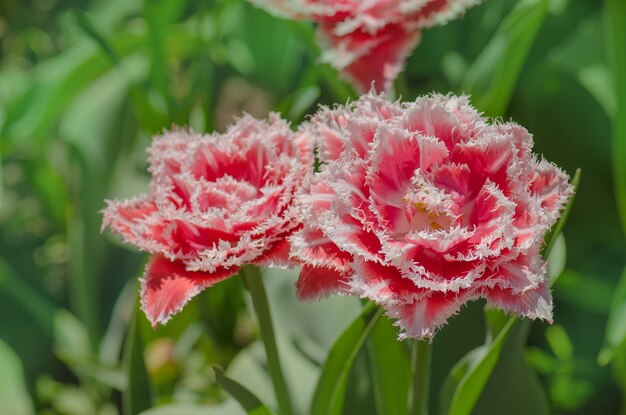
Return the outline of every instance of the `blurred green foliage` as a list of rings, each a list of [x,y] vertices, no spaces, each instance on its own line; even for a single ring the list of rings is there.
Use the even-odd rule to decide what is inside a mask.
[[[256,330],[240,280],[232,278],[204,292],[166,326],[153,331],[140,313],[135,319],[137,282],[145,257],[99,229],[104,198],[123,198],[145,191],[148,180],[144,151],[152,135],[177,123],[202,131],[221,130],[243,110],[260,117],[276,109],[296,125],[319,104],[343,102],[355,94],[329,66],[320,64],[312,25],[277,19],[241,0],[0,0],[0,367],[0,412],[18,414],[116,414],[132,403],[135,411],[159,404],[145,414],[205,413],[202,405],[212,405],[212,413],[235,414],[242,409],[218,387],[212,365],[227,367],[228,378],[239,382],[271,407],[276,407]],[[565,231],[567,250],[565,267],[554,286],[556,325],[515,325],[506,341],[497,344],[508,358],[498,361],[476,406],[476,413],[536,413],[539,406],[555,413],[616,414],[626,398],[626,333],[623,326],[624,279],[616,289],[626,258],[626,241],[620,227],[616,198],[626,190],[615,186],[611,162],[622,163],[624,94],[618,70],[624,61],[624,9],[618,0],[553,0],[526,1],[487,0],[458,21],[426,32],[395,87],[404,100],[433,91],[472,94],[474,103],[488,114],[516,121],[535,134],[536,150],[572,174],[580,166],[584,175]],[[294,272],[278,271],[265,273],[283,361],[298,411],[307,413],[328,349],[361,311],[358,300],[341,298],[315,304],[298,304],[293,295]],[[401,368],[406,358],[383,317],[372,328],[372,336],[351,361],[343,413],[369,414],[406,396],[368,378],[392,378],[384,361],[384,350],[395,350],[388,363]],[[483,344],[487,330],[480,302],[467,308],[435,337],[431,398],[433,414],[456,361]],[[129,404],[128,391],[152,391],[143,393]]]

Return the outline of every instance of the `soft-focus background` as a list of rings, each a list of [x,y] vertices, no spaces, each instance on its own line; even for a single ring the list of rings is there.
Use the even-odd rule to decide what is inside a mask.
[[[147,190],[146,155],[151,136],[173,125],[188,125],[198,131],[220,131],[243,110],[260,117],[275,109],[297,125],[320,104],[343,103],[354,94],[331,67],[319,64],[313,26],[274,18],[240,0],[0,0],[0,414],[122,414],[122,390],[143,394],[144,407],[176,404],[149,414],[207,413],[200,405],[215,406],[208,413],[237,415],[241,410],[216,385],[211,367],[218,364],[268,402],[274,401],[253,317],[249,313],[240,281],[233,277],[200,295],[165,327],[152,331],[141,313],[129,330],[136,304],[137,280],[146,257],[99,228],[104,199],[126,197]],[[487,0],[462,19],[427,32],[396,84],[396,94],[406,100],[431,91],[472,93],[473,102],[488,114],[516,121],[535,134],[535,150],[573,174],[579,166],[583,175],[575,204],[552,263],[555,304],[555,325],[533,324],[526,349],[509,344],[518,360],[504,359],[497,365],[475,413],[532,414],[524,387],[537,387],[554,414],[618,414],[626,388],[626,368],[619,309],[626,316],[626,301],[617,288],[626,259],[626,242],[618,220],[611,166],[612,115],[618,104],[612,88],[605,3],[597,0],[538,0],[525,3],[539,5],[512,14],[513,1]],[[360,310],[360,302],[344,297],[313,304],[297,304],[293,294],[294,270],[265,273],[287,373],[297,406],[304,412],[328,347]],[[485,340],[482,303],[466,307],[435,339],[431,406],[436,414],[444,379],[455,361]],[[374,413],[366,347],[359,356],[349,382],[345,414]],[[145,363],[148,377],[139,376],[144,365],[128,369],[137,361]],[[605,338],[611,308],[615,310]],[[567,256],[563,273],[558,262]]]

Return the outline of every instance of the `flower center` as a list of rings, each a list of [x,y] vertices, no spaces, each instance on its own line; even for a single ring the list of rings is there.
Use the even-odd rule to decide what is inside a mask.
[[[436,231],[449,228],[452,220],[444,213],[438,213],[433,207],[429,207],[426,203],[418,201],[411,201],[405,196],[405,215],[412,231]]]

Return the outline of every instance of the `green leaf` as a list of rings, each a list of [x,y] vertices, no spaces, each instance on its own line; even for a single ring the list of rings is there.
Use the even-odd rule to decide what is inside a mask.
[[[593,95],[605,112],[610,116],[614,115],[616,106],[612,75],[609,67],[605,64],[597,64],[581,68],[578,72],[577,77],[580,84],[588,90],[591,95]]]
[[[452,370],[444,383],[443,391],[449,393],[450,390],[454,389],[447,413],[451,415],[463,415],[471,413],[479,398],[497,362],[504,343],[510,331],[517,321],[514,317],[509,320],[491,343],[482,346],[472,351],[457,364]]]
[[[8,109],[12,116],[5,123],[2,133],[5,139],[2,144],[8,146],[26,142],[35,138],[42,142],[46,142],[51,135],[47,132],[57,121],[59,116],[74,99],[78,95],[97,78],[109,69],[111,65],[109,60],[99,48],[90,47],[82,43],[39,65],[31,73],[30,89]],[[143,43],[143,37],[121,32],[111,40],[111,44],[120,56],[125,56],[135,51]],[[22,104],[27,101],[27,105]]]
[[[566,263],[566,256],[567,250],[564,236],[562,234],[557,236],[556,240],[547,259],[548,270],[547,273],[549,282],[552,287],[556,281],[564,271]]]
[[[65,226],[69,196],[68,187],[63,177],[53,168],[44,156],[30,162],[25,163],[25,171],[29,179],[50,215],[59,225]]]
[[[105,366],[91,359],[81,358],[77,358],[73,356],[64,354],[57,354],[60,360],[69,366],[81,378],[89,379],[97,383],[119,391],[124,391],[128,385],[126,373],[121,368]]]
[[[298,90],[294,93],[292,104],[287,116],[291,120],[295,121],[300,119],[306,112],[317,100],[321,94],[320,88],[316,85],[310,85],[312,86],[305,87]]]
[[[504,342],[499,357],[472,413],[484,415],[500,415],[505,413],[509,415],[548,415],[550,411],[546,394],[532,369],[526,363],[524,352],[528,330],[532,321],[526,320],[514,325]]]
[[[224,373],[219,367],[213,367],[215,374],[217,383],[224,389],[245,409],[248,414],[255,415],[271,415],[272,413],[264,403],[246,388],[239,383],[228,377]]]
[[[482,346],[472,350],[463,356],[452,368],[445,379],[440,390],[439,408],[442,415],[449,413],[451,403],[454,395],[461,381],[467,374],[473,362],[480,359],[484,355],[486,346]]]
[[[626,348],[626,269],[625,267],[619,282],[614,294],[608,319],[603,346],[598,357],[598,363],[603,366],[607,365],[615,356],[618,350]]]
[[[567,333],[563,327],[555,324],[556,325],[551,326],[546,329],[546,339],[556,357],[563,361],[566,361],[572,359],[574,355],[574,349]]]
[[[74,359],[84,358],[90,356],[90,340],[89,335],[84,325],[72,314],[65,310],[61,309],[54,312],[54,343],[55,351],[62,355],[69,356]]]
[[[623,393],[626,392],[626,348],[622,348],[617,354],[612,362],[612,366],[613,372],[614,377],[620,386]]]
[[[493,37],[472,65],[469,70],[463,84],[463,90],[474,97],[474,105],[489,116],[501,116],[505,112],[525,61],[537,34],[547,14],[549,0],[525,0],[520,2],[510,14],[503,20]]]
[[[0,289],[11,297],[24,308],[39,325],[52,340],[55,331],[53,318],[55,314],[55,307],[53,303],[43,295],[39,293],[32,288],[21,278],[15,273],[4,259],[0,257]]]
[[[549,375],[554,374],[559,367],[560,363],[557,359],[550,354],[546,352],[542,349],[537,347],[528,347],[525,353],[525,358],[529,365],[538,372],[545,375]]]
[[[350,370],[359,351],[382,313],[381,309],[377,309],[373,304],[369,304],[357,318],[342,334],[334,344],[330,351],[317,384],[311,405],[310,415],[337,415],[341,414],[348,377]]]
[[[548,258],[557,241],[558,237],[562,232],[571,211],[580,182],[581,174],[581,169],[577,169],[572,179],[571,184],[573,186],[574,192],[564,209],[559,220],[557,222],[551,229],[549,233],[545,236],[546,245],[543,251],[544,258]]]
[[[24,415],[35,414],[33,404],[26,388],[23,372],[22,365],[18,355],[5,343],[0,340],[0,413],[4,414],[19,415]]]
[[[389,319],[385,317],[380,317],[372,330],[367,344],[370,362],[371,378],[377,410],[377,414],[389,414],[400,415],[407,414],[407,405],[408,393],[411,377],[411,361],[409,353],[404,344],[397,340],[397,330]]]
[[[241,62],[235,68],[245,75],[249,69],[250,77],[269,87],[279,95],[294,91],[295,81],[302,64],[303,56],[307,51],[299,37],[294,34],[298,23],[283,19],[277,19],[264,11],[246,3],[239,14],[239,18],[235,25],[239,35],[238,42],[227,44],[231,53],[230,59],[236,57],[234,53],[241,54],[238,58]]]
[[[156,90],[164,101],[167,107],[170,119],[174,119],[174,113],[175,109],[173,96],[170,91],[170,83],[166,49],[166,38],[168,29],[172,19],[180,12],[176,9],[185,5],[186,1],[158,0],[146,0],[144,3],[144,17],[148,25],[148,43],[151,59],[151,80]]]
[[[103,381],[103,383],[120,388],[126,382],[117,369],[104,367],[92,361],[89,335],[85,327],[77,317],[63,308],[58,308],[42,295],[32,289],[16,276],[6,263],[0,257],[0,290],[4,290],[24,308],[40,326],[42,330],[49,338],[53,344],[55,354],[77,374],[86,375],[91,378]]]
[[[554,294],[561,300],[581,309],[602,315],[608,315],[614,293],[613,287],[598,275],[582,274],[571,269],[565,269],[561,274],[554,286]]]
[[[615,189],[619,215],[623,230],[626,235],[626,79],[624,75],[626,71],[626,3],[622,0],[606,0],[606,17],[608,25],[608,48],[612,63],[614,87],[616,99],[616,107],[613,116],[613,162]]]
[[[125,351],[125,367],[127,372],[128,382],[127,389],[123,392],[124,413],[127,415],[133,415],[150,408],[153,406],[153,389],[146,369],[143,352],[144,346],[138,319],[143,317],[139,313],[137,300],[134,314],[131,320]]]
[[[98,45],[114,65],[119,65],[120,61],[119,57],[110,44],[95,26],[88,14],[83,11],[76,10],[74,13],[77,23],[81,30]]]

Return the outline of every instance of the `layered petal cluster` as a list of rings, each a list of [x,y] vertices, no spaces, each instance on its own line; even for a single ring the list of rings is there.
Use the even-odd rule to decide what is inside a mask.
[[[565,173],[549,162],[539,159],[532,153],[533,137],[522,127],[513,123],[491,123],[470,106],[466,97],[431,95],[409,103],[389,102],[382,96],[371,93],[348,105],[319,111],[304,127],[318,143],[318,152],[324,164],[299,197],[305,226],[292,236],[292,256],[304,264],[297,286],[299,297],[311,299],[334,293],[351,294],[370,299],[381,305],[402,329],[401,337],[428,338],[469,300],[485,298],[488,305],[520,316],[552,320],[552,299],[546,276],[546,264],[539,255],[544,235],[555,222],[573,190]]]
[[[300,217],[295,207],[294,196],[312,169],[313,155],[305,135],[291,132],[288,124],[273,113],[266,122],[245,115],[223,134],[201,135],[182,130],[174,130],[154,139],[148,151],[152,177],[150,194],[129,200],[108,202],[104,215],[103,227],[109,227],[126,241],[152,254],[142,281],[142,308],[153,325],[166,322],[172,314],[178,312],[190,298],[205,288],[236,273],[242,265],[250,263],[266,266],[290,266],[288,238],[301,224]]]
[[[419,42],[422,30],[429,27],[442,24],[460,15],[469,8],[483,0],[250,0],[254,3],[277,15],[294,19],[307,20],[317,23],[319,40],[324,50],[322,59],[341,71],[361,92],[369,90],[372,84],[379,90],[387,90],[404,66],[406,58]]]

